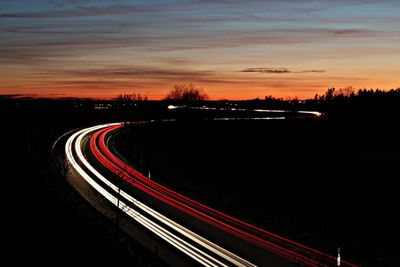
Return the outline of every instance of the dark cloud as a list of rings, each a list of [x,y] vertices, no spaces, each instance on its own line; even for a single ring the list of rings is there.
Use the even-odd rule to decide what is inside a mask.
[[[103,7],[89,6],[80,6],[72,9],[66,10],[59,9],[47,11],[24,12],[16,13],[0,13],[0,18],[22,18],[37,19],[56,18],[79,17],[99,16],[106,15],[118,15],[136,13],[146,13],[161,12],[163,8],[155,6],[151,7],[125,6],[119,5],[117,6],[107,6]]]
[[[209,70],[198,71],[181,69],[152,67],[132,66],[128,67],[120,66],[111,66],[107,68],[79,69],[42,69],[41,72],[46,80],[36,81],[35,85],[37,86],[41,84],[45,85],[54,84],[54,86],[73,87],[79,87],[104,89],[116,87],[130,87],[135,86],[144,87],[160,87],[161,85],[191,82],[205,84],[259,84],[259,81],[249,81],[249,79],[232,76],[233,73],[222,73],[217,71]]]
[[[296,71],[292,71],[286,68],[263,68],[257,67],[259,68],[249,68],[241,70],[240,72],[260,73],[267,73],[278,74],[297,73],[322,73],[326,71],[324,70],[306,70]]]
[[[32,98],[36,96],[35,94],[0,94],[0,99],[28,99]]]
[[[339,30],[331,30],[331,34],[332,33],[337,36],[346,36],[361,37],[365,37],[376,36],[382,33],[380,32],[375,30],[361,29],[343,29]]]
[[[299,73],[323,73],[326,71],[324,70],[305,70],[298,72]]]
[[[290,71],[288,69],[284,68],[249,68],[239,71],[242,72],[249,72],[266,73],[290,73]]]
[[[30,34],[51,35],[70,35],[93,34],[110,34],[117,33],[117,30],[107,29],[95,29],[85,28],[81,27],[73,30],[69,29],[60,29],[60,27],[56,27],[53,25],[46,25],[44,26],[30,26],[10,27],[0,28],[0,31],[6,33]]]
[[[137,66],[131,67],[114,67],[99,69],[73,70],[62,70],[60,74],[77,77],[108,77],[112,78],[135,77],[148,77],[152,78],[169,77],[181,78],[192,77],[207,77],[215,75],[215,72],[206,70],[204,71],[193,71],[174,69],[167,69],[153,68]],[[50,72],[52,70],[47,70]]]
[[[147,34],[140,30],[135,31],[136,27],[146,27],[142,24],[147,22],[117,21],[112,21],[108,23],[104,21],[92,22],[66,19],[63,23],[53,23],[45,22],[16,25],[0,26],[0,35],[8,37],[0,39],[0,64],[28,64],[42,62],[46,62],[50,60],[64,58],[69,60],[71,56],[92,54],[99,50],[127,48],[132,49],[144,49],[152,53],[163,52],[170,52],[189,50],[201,50],[221,48],[269,45],[292,45],[328,41],[344,38],[356,38],[384,36],[384,32],[375,30],[359,29],[342,29],[300,28],[292,29],[288,28],[276,29],[228,29],[224,28],[209,30],[188,32],[162,31],[156,31],[152,34]],[[108,10],[116,12],[118,9],[109,8]]]

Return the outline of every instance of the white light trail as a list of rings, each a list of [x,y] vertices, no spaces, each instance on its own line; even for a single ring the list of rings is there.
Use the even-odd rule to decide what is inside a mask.
[[[305,114],[309,114],[314,115],[318,117],[322,115],[322,114],[321,112],[313,111],[297,111],[297,113]]]
[[[308,114],[313,115],[318,117],[322,115],[322,113],[321,112],[313,111],[299,111],[293,110],[295,111],[290,110],[286,110],[268,109],[255,109],[237,108],[223,107],[225,108],[220,108],[221,110],[234,111],[240,111],[255,112],[264,113],[262,112],[269,113],[291,113]],[[204,106],[199,107],[177,106],[170,105],[169,104],[168,109],[188,109],[209,110],[217,110],[217,108]]]
[[[73,155],[72,147],[75,139],[75,152],[82,164],[100,180],[114,191],[119,192],[121,196],[140,209],[181,234],[187,238],[195,242],[203,248],[216,254],[228,261],[237,266],[255,266],[255,265],[228,251],[182,226],[140,202],[127,193],[121,190],[92,167],[83,155],[81,148],[82,139],[88,134],[92,132],[108,126],[117,125],[117,123],[96,126],[81,130],[72,135],[68,140],[65,147],[65,152],[70,163],[80,175],[96,190],[112,203],[128,215],[151,231],[159,236],[169,243],[205,266],[228,266],[211,255],[210,255],[185,241],[149,219],[143,216],[122,201],[117,199],[89,176],[80,166],[76,161]]]
[[[173,105],[169,105],[168,108],[168,109],[172,110],[173,109],[179,108],[178,107]]]

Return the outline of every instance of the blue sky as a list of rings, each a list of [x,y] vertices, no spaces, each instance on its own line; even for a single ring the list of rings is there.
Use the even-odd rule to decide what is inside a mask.
[[[192,83],[204,88],[212,98],[246,99],[271,95],[282,97],[296,96],[306,98],[325,91],[329,87],[343,87],[348,86],[386,89],[399,87],[400,61],[400,1],[371,1],[349,0],[314,1],[296,0],[268,1],[176,1],[140,1],[20,0],[1,0],[0,5],[0,94],[17,94],[56,95],[94,97],[111,97],[124,92],[144,92],[154,99],[162,98],[174,84]]]

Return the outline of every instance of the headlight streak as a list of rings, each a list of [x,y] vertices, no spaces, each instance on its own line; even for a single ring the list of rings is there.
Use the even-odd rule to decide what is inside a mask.
[[[253,109],[239,108],[221,107],[220,110],[227,111],[238,111],[255,112],[264,113],[262,112],[269,113],[292,113],[307,114],[317,116],[317,117],[322,116],[322,112],[312,111],[285,110],[269,109]],[[176,109],[184,109],[205,110],[218,110],[217,108],[204,106],[198,107],[184,106],[186,105],[176,106],[170,105],[167,107],[169,110]]]
[[[305,114],[309,114],[317,116],[317,117],[322,116],[322,113],[321,112],[313,111],[297,111],[297,113]]]
[[[245,118],[241,118],[231,117],[233,118],[225,117],[220,117],[218,118],[214,118],[211,120],[218,121],[230,121],[251,120],[283,120],[287,118],[285,117],[259,117]]]
[[[194,259],[206,266],[228,266],[178,237],[163,228],[135,211],[119,199],[119,208],[131,217],[162,238]],[[117,205],[118,201],[115,197],[103,188],[88,175],[80,166],[73,157],[72,146],[73,140],[76,139],[75,144],[75,152],[82,163],[89,170],[100,180],[117,193],[119,188],[113,184],[92,167],[82,154],[81,147],[82,138],[91,132],[110,126],[120,125],[118,123],[96,126],[82,130],[72,135],[67,141],[65,149],[68,159],[77,171],[88,183],[113,204]],[[222,248],[178,224],[143,204],[122,190],[118,192],[131,203],[142,210],[149,214],[153,217],[167,225],[181,234],[207,249],[227,260],[237,266],[255,266],[255,265]]]
[[[111,123],[83,129],[73,134],[68,140],[65,147],[65,152],[70,163],[80,175],[97,191],[126,214],[173,246],[198,262],[205,266],[229,266],[217,259],[216,255],[236,266],[255,266],[255,265],[193,232],[142,203],[101,175],[88,161],[83,154],[82,149],[83,138],[93,132],[97,131],[90,139],[90,149],[95,158],[106,168],[138,189],[194,217],[219,228],[224,231],[276,254],[291,261],[312,266],[330,266],[330,262],[338,258],[323,253],[251,225],[192,200],[149,179],[114,155],[108,149],[108,144],[111,138],[108,134],[122,127],[122,123]],[[86,170],[93,174],[103,184],[124,198],[122,201],[106,190],[89,175],[79,164],[84,165]],[[152,120],[132,122],[127,124],[144,124],[158,122],[176,121],[172,120]],[[257,112],[272,112],[283,113],[292,111],[276,110],[251,110]],[[321,112],[307,111],[296,111],[300,113],[321,116]],[[154,219],[150,219],[133,209],[133,205],[138,208]],[[167,229],[171,229],[185,238],[191,240],[193,244],[189,243],[183,239]],[[285,117],[259,117],[258,119],[285,119]],[[213,118],[213,120],[235,120],[239,118]],[[356,267],[357,265],[341,261],[346,266]],[[240,118],[240,120],[251,120],[255,118]],[[78,164],[74,157],[74,153],[79,160]],[[155,219],[163,224],[158,225]],[[298,248],[302,251],[299,255]],[[173,108],[185,108],[173,106]]]

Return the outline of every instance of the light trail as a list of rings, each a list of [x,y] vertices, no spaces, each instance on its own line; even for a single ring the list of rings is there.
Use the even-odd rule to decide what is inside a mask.
[[[127,215],[174,247],[204,266],[228,266],[232,264],[236,266],[255,266],[253,263],[192,231],[141,202],[125,191],[121,189],[104,176],[92,166],[83,154],[82,147],[84,139],[92,134],[89,140],[90,150],[96,160],[107,169],[136,188],[170,206],[223,231],[259,247],[293,263],[316,267],[323,266],[335,266],[338,258],[323,253],[249,224],[186,197],[153,181],[123,161],[111,152],[108,147],[110,136],[124,125],[120,123],[110,123],[84,129],[76,132],[66,141],[65,152],[70,163],[83,179],[110,202]],[[358,267],[357,265],[341,260],[342,267]],[[298,111],[304,113],[320,117],[320,112],[306,111]],[[133,122],[133,124],[140,124],[153,123],[154,120],[147,121]],[[272,112],[269,110],[252,110],[256,112]],[[118,199],[115,194],[121,195],[122,199]],[[286,112],[280,110],[274,112]],[[277,117],[281,119],[285,117]]]
[[[90,144],[95,156],[104,166],[129,183],[133,186],[171,206],[224,231],[265,249],[293,262],[307,262],[309,266],[321,266],[319,262],[310,257],[305,256],[294,252],[292,250],[269,241],[252,234],[230,224],[230,220],[234,218],[219,212],[187,198],[152,181],[137,171],[133,169],[134,176],[130,176],[126,171],[113,163],[110,159],[116,161],[118,159],[106,149],[104,138],[106,133],[121,126],[114,126],[107,129],[97,132],[92,136]],[[204,212],[199,208],[191,206],[188,202],[196,203],[198,205],[214,211],[214,214],[226,216],[222,220]],[[98,153],[99,150],[96,146],[96,139],[100,134],[100,149],[104,151],[107,155],[107,157]],[[164,193],[167,191],[171,192],[175,196],[170,196]],[[125,165],[129,169],[129,165],[122,163],[120,163]],[[153,186],[149,185],[151,182]]]
[[[169,110],[180,109],[185,109],[206,110],[214,110],[235,111],[239,111],[265,113],[292,113],[307,114],[317,116],[317,117],[322,116],[322,113],[317,111],[307,111],[291,110],[287,110],[267,109],[253,109],[239,108],[223,107],[219,108],[203,106],[197,107],[188,106],[184,105],[178,106],[170,105],[167,107]]]
[[[295,261],[300,261],[307,264],[307,266],[332,266],[337,258],[329,255],[269,232],[212,209],[200,203],[196,202],[160,185],[149,179],[139,172],[119,159],[109,151],[104,143],[105,136],[109,133],[121,127],[119,126],[114,126],[96,133],[91,141],[94,147],[95,140],[99,135],[100,148],[106,155],[109,164],[114,163],[111,169],[120,173],[122,178],[134,181],[132,185],[185,212],[211,224],[218,227],[223,230],[266,249],[272,251],[285,258]],[[347,262],[342,262],[347,266],[358,266]],[[260,236],[269,240],[273,240],[274,244],[259,237]],[[295,250],[301,250],[304,255],[298,253],[294,253]],[[139,181],[145,185],[138,185]],[[179,199],[180,203],[173,199]],[[129,173],[134,176],[129,176]]]
[[[90,165],[83,155],[81,148],[81,142],[84,137],[92,132],[108,126],[113,126],[119,124],[106,124],[82,130],[72,135],[68,140],[65,147],[65,152],[71,164],[78,173],[97,191],[116,206],[118,202],[118,208],[137,221],[148,229],[162,238],[166,241],[205,266],[229,266],[210,255],[173,234],[169,231],[137,212],[120,200],[116,198],[95,181],[82,169],[73,156],[73,144],[75,141],[75,152],[82,163],[100,180],[115,192],[119,193],[132,204],[176,231],[193,241],[204,249],[208,250],[223,258],[236,266],[255,266],[255,265],[226,250],[189,230],[145,205],[122,190],[108,180]]]

